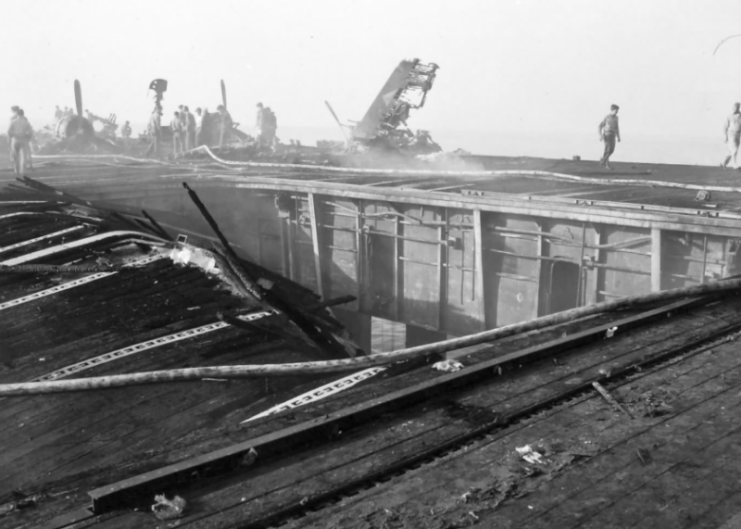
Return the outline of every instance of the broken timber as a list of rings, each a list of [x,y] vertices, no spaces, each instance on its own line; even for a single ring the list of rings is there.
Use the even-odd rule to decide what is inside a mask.
[[[238,257],[206,207],[195,192],[186,183],[182,184],[187,191],[189,196],[213,230],[223,245],[223,253],[216,252],[221,258],[220,265],[227,266],[231,269],[232,282],[242,292],[246,291],[250,295],[265,308],[279,311],[286,314],[289,318],[302,332],[307,338],[321,349],[328,351],[334,355],[343,356],[349,354],[354,357],[355,351],[348,351],[336,340],[331,331],[326,329],[316,318],[312,318],[313,322],[298,310],[294,309],[289,301],[282,299],[272,292],[271,288],[263,288],[258,281],[254,280],[246,269],[240,262]]]

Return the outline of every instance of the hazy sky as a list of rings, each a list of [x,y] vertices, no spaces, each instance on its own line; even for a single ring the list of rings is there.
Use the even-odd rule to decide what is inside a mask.
[[[624,140],[643,135],[720,138],[722,122],[733,102],[741,99],[741,38],[730,40],[713,57],[713,50],[722,38],[741,32],[741,2],[737,0],[692,1],[650,0],[497,0],[467,1],[353,0],[239,1],[217,0],[29,0],[4,3],[2,41],[4,73],[0,88],[0,102],[21,105],[36,128],[50,120],[55,104],[73,106],[73,79],[82,81],[84,107],[103,115],[112,113],[136,123],[145,122],[152,106],[148,85],[153,78],[165,77],[171,85],[165,97],[165,114],[168,119],[176,104],[214,108],[220,102],[219,79],[227,83],[229,109],[236,121],[252,124],[255,105],[260,100],[277,112],[279,125],[333,125],[323,102],[329,100],[341,118],[358,120],[400,59],[417,57],[440,65],[438,78],[424,110],[412,116],[411,127],[438,130],[592,133],[613,102],[620,105]]]

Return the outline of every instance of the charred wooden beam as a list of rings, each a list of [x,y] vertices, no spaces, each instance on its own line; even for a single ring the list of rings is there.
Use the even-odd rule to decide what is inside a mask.
[[[225,250],[234,260],[238,260],[238,257],[232,248],[229,242],[221,231],[218,225],[195,191],[190,188],[187,183],[183,182],[183,186],[187,191],[189,196],[207,222],[219,239]]]
[[[52,194],[58,198],[61,197],[65,200],[73,203],[85,205],[90,207],[94,207],[93,203],[89,201],[81,199],[73,195],[56,189],[24,175],[22,178],[17,178],[18,181],[31,188],[42,192]]]
[[[239,259],[206,207],[195,192],[187,184],[182,183],[192,200],[224,245],[224,253],[214,252],[220,256],[225,269],[230,270],[232,282],[238,290],[251,296],[264,307],[285,313],[292,322],[320,349],[334,356],[345,356],[349,353],[343,345],[339,343],[330,330],[314,315],[305,314],[298,308],[294,306],[292,300],[282,299],[272,288],[272,282],[267,286],[261,285],[259,280],[255,280],[241,263]]]
[[[324,301],[310,307],[307,310],[312,312],[321,309],[353,302],[358,298],[352,295],[348,295]]]
[[[162,227],[149,213],[142,209],[141,212],[153,226],[161,237],[169,241],[173,241],[172,237]]]
[[[278,323],[282,322],[278,315],[260,319],[260,324],[242,320],[236,317],[218,311],[217,315],[218,319],[232,326],[255,333],[267,333],[281,338],[292,339],[293,337],[284,332],[281,332],[277,329],[265,325],[263,324]],[[282,323],[286,323],[284,319]]]
[[[241,280],[237,272],[233,269],[231,264],[224,254],[218,248],[214,248],[213,255],[216,262],[225,279],[239,294],[249,305],[259,306],[263,306],[261,299],[246,286]]]

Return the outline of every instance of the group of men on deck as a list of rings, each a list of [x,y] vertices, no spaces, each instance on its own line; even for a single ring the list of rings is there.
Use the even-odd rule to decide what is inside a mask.
[[[219,146],[224,146],[231,136],[233,125],[232,118],[223,105],[217,106],[218,114],[209,114],[207,109],[196,108],[194,116],[186,105],[180,105],[174,114],[170,124],[173,135],[173,153],[177,155],[208,142],[204,132],[204,120],[212,119],[219,122]],[[34,136],[34,132],[23,110],[14,105],[11,109],[12,115],[8,135],[14,170],[19,174],[32,167],[30,144]],[[728,147],[728,154],[720,166],[727,167],[731,164],[734,169],[739,169],[738,153],[741,148],[741,103],[734,103],[732,112],[726,119],[723,126],[725,143]],[[600,166],[610,169],[609,160],[615,149],[616,143],[621,141],[618,113],[620,106],[613,104],[608,115],[601,121],[598,127],[599,138],[604,144],[604,151],[600,162]],[[275,114],[270,108],[257,103],[256,125],[257,145],[271,146],[276,142],[277,122]],[[150,118],[147,131],[152,141],[145,155],[159,155],[162,136],[161,122],[162,108],[158,103]],[[62,118],[72,111],[66,108],[62,111],[57,105],[54,117]],[[122,130],[123,137],[128,138],[131,134],[131,128],[127,120]]]
[[[187,105],[179,105],[178,110],[174,112],[170,125],[173,136],[173,153],[176,155],[196,147],[197,122],[196,118],[190,111]],[[201,117],[200,109],[195,110]]]
[[[178,155],[202,145],[209,143],[204,124],[218,122],[219,137],[218,146],[224,146],[230,139],[234,125],[230,114],[222,104],[217,107],[217,113],[209,113],[207,109],[195,108],[195,114],[191,113],[188,106],[180,105],[174,113],[169,125],[173,136],[173,154]],[[150,118],[147,130],[151,143],[145,155],[158,155],[160,151],[160,145],[162,138],[162,128],[161,124],[162,108],[157,104]]]

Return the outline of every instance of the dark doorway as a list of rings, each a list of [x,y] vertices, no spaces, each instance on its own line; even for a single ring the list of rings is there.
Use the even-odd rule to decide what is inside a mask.
[[[546,306],[546,314],[550,314],[574,308],[578,306],[579,283],[580,269],[579,265],[573,262],[561,261],[552,261],[550,264],[549,291],[546,297],[547,301]]]

